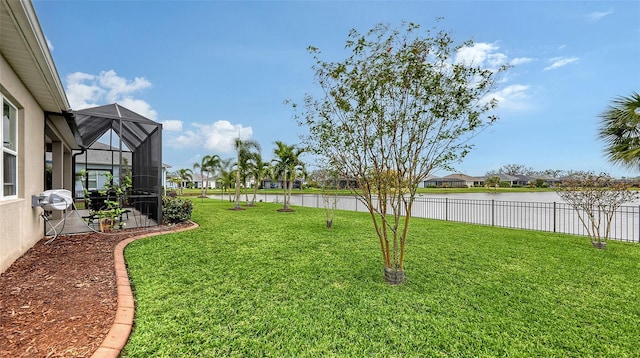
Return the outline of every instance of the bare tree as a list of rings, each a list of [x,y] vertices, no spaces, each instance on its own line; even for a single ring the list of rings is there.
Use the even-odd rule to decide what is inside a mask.
[[[524,174],[538,177],[542,176],[543,177],[555,178],[558,178],[562,176],[564,172],[563,170],[555,169],[547,169],[543,170],[532,170]]]
[[[335,212],[337,207],[338,199],[339,176],[333,170],[326,168],[318,170],[314,174],[314,179],[318,181],[321,189],[321,193],[323,201],[323,206],[325,210],[326,222],[326,227],[332,230],[335,217]]]
[[[307,143],[314,152],[327,160],[328,164],[340,175],[356,183],[353,193],[368,208],[379,243],[385,270],[385,281],[395,285],[404,281],[404,261],[410,218],[418,184],[436,169],[449,169],[451,163],[464,157],[470,149],[469,139],[498,118],[485,114],[496,106],[497,100],[487,99],[496,82],[496,76],[507,68],[486,69],[472,63],[455,60],[456,51],[472,43],[466,42],[458,46],[454,45],[451,35],[445,31],[420,33],[420,26],[406,22],[401,28],[394,29],[381,23],[363,36],[354,29],[349,34],[345,47],[353,52],[343,62],[327,62],[320,59],[320,50],[314,47],[308,48],[316,60],[314,68],[323,95],[317,99],[307,95],[305,101],[305,112],[298,121],[309,129]]]
[[[500,173],[513,176],[516,175],[520,175],[524,174],[528,171],[529,171],[533,170],[531,168],[527,168],[525,165],[521,164],[508,164],[503,166],[499,169],[499,173]]]
[[[590,172],[574,172],[571,179],[564,181],[562,185],[557,188],[557,194],[575,210],[581,223],[596,248],[605,248],[606,240],[610,237],[612,221],[617,211],[624,203],[635,200],[639,195],[635,192],[629,191],[625,183],[615,180],[606,173],[596,175]]]

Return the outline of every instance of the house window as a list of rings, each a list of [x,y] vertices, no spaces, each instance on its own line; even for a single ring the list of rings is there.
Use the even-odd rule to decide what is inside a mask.
[[[88,184],[88,190],[97,190],[98,188],[98,173],[94,171],[89,171],[87,172]]]
[[[107,182],[107,173],[111,174],[111,170],[101,169],[86,169],[87,180],[87,190],[91,191],[100,190],[104,189]]]
[[[2,160],[0,163],[0,176],[2,179],[2,185],[0,188],[0,198],[9,198],[17,196],[17,158],[18,154],[17,139],[17,108],[0,95],[2,102],[2,109],[0,113],[3,123],[0,131],[0,135],[3,139],[2,152]]]

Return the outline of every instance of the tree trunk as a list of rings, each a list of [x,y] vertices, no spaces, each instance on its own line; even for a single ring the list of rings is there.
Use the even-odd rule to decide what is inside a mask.
[[[253,189],[254,189],[253,192],[252,205],[255,205],[257,198],[257,192],[259,188],[260,184],[260,182],[263,180],[259,179],[261,180],[256,180],[256,182]]]
[[[248,207],[249,203],[248,194],[248,190],[246,182],[246,178],[243,184],[244,188],[245,199],[245,203]]]
[[[402,284],[405,278],[403,269],[395,268],[391,268],[385,267],[384,270],[384,274],[385,282],[386,282],[392,285],[397,285]]]
[[[234,208],[236,209],[240,209],[240,194],[241,196],[240,189],[240,175],[239,168],[236,172],[236,176],[235,195],[235,199],[234,197],[235,203]]]
[[[288,203],[287,186],[288,185],[287,178],[286,170],[285,170],[283,178],[284,197],[284,209],[287,210],[289,209]]]
[[[606,241],[592,241],[592,245],[593,247],[598,249],[605,250],[606,248]]]

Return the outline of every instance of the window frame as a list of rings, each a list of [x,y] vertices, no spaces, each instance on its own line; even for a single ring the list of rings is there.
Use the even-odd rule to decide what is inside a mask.
[[[19,114],[18,107],[11,102],[7,97],[0,93],[0,102],[2,103],[2,107],[0,107],[0,116],[3,122],[1,127],[0,125],[0,137],[3,138],[3,143],[0,149],[0,201],[9,200],[18,198],[19,188],[18,176],[19,152]],[[5,155],[12,156],[14,157],[13,170],[13,194],[6,194],[5,189],[5,173],[7,172],[7,168],[5,168]],[[13,145],[14,149],[7,147],[4,142],[5,130],[5,103],[10,109],[14,115],[13,119],[10,115],[6,115],[9,119],[14,121],[13,126],[9,125],[9,130],[13,130],[13,136],[8,137],[14,140]]]

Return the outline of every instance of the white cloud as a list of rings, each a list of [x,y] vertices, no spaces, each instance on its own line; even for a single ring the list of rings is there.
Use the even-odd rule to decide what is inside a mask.
[[[455,57],[454,62],[469,64],[492,70],[496,70],[504,65],[519,65],[531,62],[535,60],[534,58],[524,57],[509,59],[507,55],[498,51],[499,47],[495,44],[487,43],[476,43],[471,46],[464,47],[458,50]],[[498,91],[487,94],[481,101],[485,102],[495,98],[499,102],[498,107],[501,110],[526,110],[531,108],[530,99],[528,92],[530,86],[521,84],[514,84],[504,87]],[[506,83],[508,79],[504,79],[499,83]]]
[[[498,45],[486,43],[474,43],[473,45],[460,48],[457,52],[454,61],[456,63],[464,63],[479,66],[490,69],[496,69],[508,63],[508,58],[504,53],[495,52],[499,49]]]
[[[454,61],[456,63],[462,63],[471,64],[485,68],[495,70],[504,65],[519,65],[531,62],[535,60],[534,58],[524,57],[515,58],[510,60],[506,54],[498,52],[499,48],[496,44],[484,43],[474,43],[473,45],[460,48],[457,52]]]
[[[614,13],[614,11],[615,10],[611,9],[605,12],[594,12],[590,13],[585,16],[588,20],[592,22],[596,22],[600,20],[605,17]]]
[[[106,94],[106,100],[109,102],[116,102],[122,97],[149,87],[151,87],[151,83],[145,79],[137,76],[133,81],[129,81],[126,79],[117,75],[115,71],[110,70],[101,72],[97,79],[100,86],[108,90]]]
[[[133,111],[143,116],[152,120],[156,121],[158,116],[157,111],[151,108],[150,104],[142,100],[128,97],[113,101],[118,103],[124,107]]]
[[[175,138],[172,138],[167,141],[169,145],[175,148],[197,147],[202,144],[202,137],[198,134],[192,131],[187,131]]]
[[[80,72],[75,72],[75,73],[68,74],[66,79],[68,83],[73,83],[80,82],[93,79],[96,76]]]
[[[574,62],[578,61],[579,57],[558,57],[550,59],[551,65],[548,66],[543,69],[545,71],[556,69],[565,66]]]
[[[113,103],[118,103],[125,107],[150,119],[156,120],[158,116],[156,111],[144,100],[134,98],[133,95],[142,90],[151,87],[151,83],[143,77],[137,77],[131,80],[118,76],[114,70],[100,72],[100,74],[95,75],[79,72],[69,74],[66,78],[66,92],[72,108],[77,110],[97,106]]]
[[[225,120],[221,120],[209,125],[196,125],[201,131],[205,139],[204,147],[210,150],[223,153],[232,152],[234,149],[234,139],[239,137],[244,140],[251,138],[252,134],[252,127],[244,127],[240,124],[236,124],[234,125]]]
[[[535,60],[533,58],[523,57],[520,58],[516,58],[510,61],[509,64],[515,66],[522,64],[528,63],[533,61]]]
[[[504,110],[525,110],[531,107],[528,101],[530,97],[528,93],[529,86],[520,84],[515,84],[506,87],[498,91],[488,94],[485,98],[485,100],[496,99],[498,102],[498,108]]]
[[[67,77],[67,86],[66,91],[71,107],[77,110],[95,106],[107,103],[101,103],[100,99],[104,96],[105,91],[98,86],[91,84],[85,84],[81,82],[84,81],[82,74],[76,73]],[[75,81],[75,78],[80,79],[79,81]],[[69,78],[73,76],[73,79]]]
[[[163,126],[163,130],[170,131],[174,131],[178,132],[182,131],[183,121],[179,120],[163,120],[165,121],[161,121],[161,122]]]
[[[176,137],[168,140],[169,145],[176,148],[195,147],[202,147],[215,153],[231,153],[234,149],[234,139],[239,137],[244,140],[251,138],[252,134],[252,127],[245,127],[240,124],[233,124],[225,120],[220,120],[210,124],[193,124],[197,131],[189,130]]]

